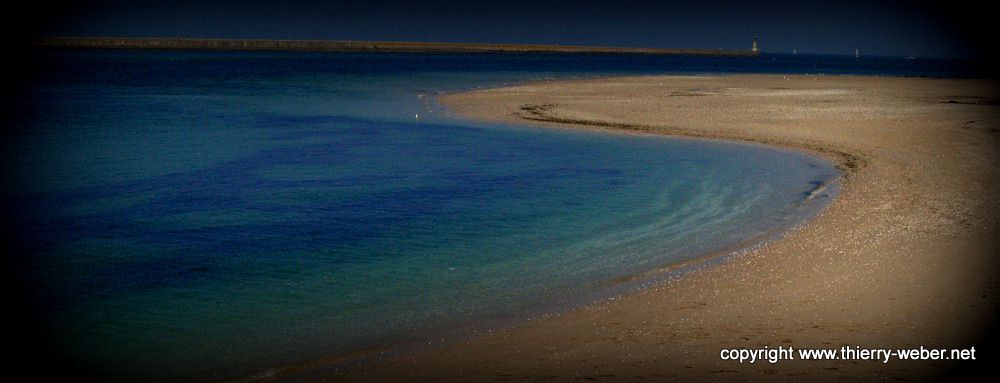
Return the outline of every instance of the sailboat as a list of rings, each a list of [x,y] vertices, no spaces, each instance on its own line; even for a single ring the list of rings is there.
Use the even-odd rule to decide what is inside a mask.
[[[859,53],[859,49],[856,48],[855,53],[855,57],[856,59],[860,57]]]

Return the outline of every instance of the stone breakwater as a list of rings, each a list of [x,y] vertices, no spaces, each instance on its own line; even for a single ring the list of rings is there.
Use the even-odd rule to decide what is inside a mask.
[[[553,53],[576,54],[630,54],[678,56],[755,57],[758,53],[747,50],[695,49],[617,47],[509,44],[484,44],[420,42],[308,40],[233,39],[169,38],[121,38],[99,37],[73,37],[71,38],[42,38],[34,41],[34,46],[76,49],[165,49],[297,51],[328,52],[394,52],[417,53]]]

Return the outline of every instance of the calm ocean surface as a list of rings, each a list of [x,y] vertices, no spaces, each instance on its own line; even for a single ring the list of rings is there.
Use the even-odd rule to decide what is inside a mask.
[[[17,272],[36,303],[48,346],[103,375],[128,380],[215,380],[256,374],[271,368],[361,350],[421,342],[457,328],[483,328],[582,302],[615,286],[612,281],[726,248],[800,220],[810,209],[802,203],[810,190],[838,174],[828,163],[798,153],[727,143],[479,124],[450,118],[432,100],[438,92],[546,79],[618,74],[755,72],[938,76],[962,76],[961,67],[947,61],[811,56],[766,56],[758,59],[575,55],[478,55],[126,52],[47,52],[35,80],[24,94],[3,157]]]

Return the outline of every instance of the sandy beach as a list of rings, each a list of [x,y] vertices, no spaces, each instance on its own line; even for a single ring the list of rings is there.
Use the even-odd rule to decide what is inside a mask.
[[[661,381],[665,379],[831,381],[847,378],[867,380],[922,380],[969,368],[984,368],[993,359],[987,343],[997,311],[1000,210],[1000,167],[996,163],[1000,150],[1000,108],[992,82],[983,80],[818,76],[744,75],[736,76],[660,76],[544,82],[441,96],[440,101],[452,112],[471,119],[569,129],[602,129],[632,133],[676,135],[746,141],[806,150],[833,160],[844,172],[839,196],[817,217],[777,240],[720,264],[701,269],[652,288],[482,336],[408,353],[353,369],[321,372],[327,380],[381,380],[404,377],[409,381],[557,381],[572,380]],[[831,349],[850,345],[868,349],[933,348],[979,349],[977,360],[838,360],[830,361],[786,360],[752,364],[720,359],[720,349],[759,348]]]

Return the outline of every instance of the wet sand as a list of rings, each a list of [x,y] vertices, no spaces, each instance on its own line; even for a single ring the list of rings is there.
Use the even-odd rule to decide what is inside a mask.
[[[723,263],[703,268],[649,289],[518,326],[344,370],[322,369],[325,380],[490,381],[661,381],[666,379],[800,381],[926,379],[967,368],[984,368],[995,359],[987,342],[997,311],[1000,271],[1000,165],[1000,100],[992,82],[984,80],[746,75],[742,76],[658,76],[547,82],[445,95],[439,100],[455,114],[472,119],[573,129],[582,128],[750,141],[811,151],[837,162],[844,172],[840,194],[820,215],[777,240]],[[720,349],[778,347],[838,349],[844,345],[866,348],[978,348],[977,361],[792,361],[744,363],[720,359]]]

